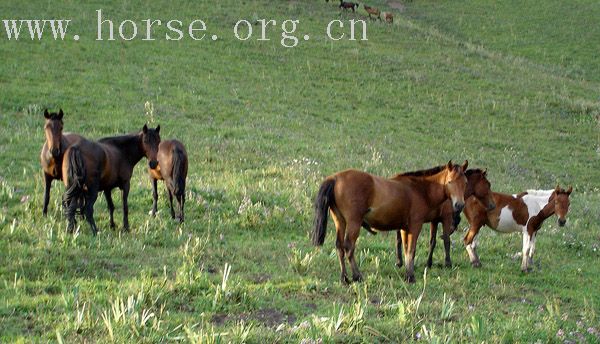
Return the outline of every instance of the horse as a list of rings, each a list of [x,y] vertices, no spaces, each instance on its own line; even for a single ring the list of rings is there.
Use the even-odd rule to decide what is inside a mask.
[[[433,254],[436,245],[437,227],[440,222],[442,224],[443,232],[442,236],[445,250],[445,267],[452,267],[450,255],[450,236],[456,229],[460,220],[460,214],[453,211],[451,202],[447,199],[441,206],[437,215],[430,223],[430,234],[429,251],[427,263],[428,268],[432,268]],[[490,211],[496,207],[492,196],[491,185],[487,178],[487,170],[475,169],[470,169],[464,172],[467,179],[467,186],[464,196],[467,201],[471,196],[480,201]],[[397,254],[399,264],[401,264],[401,246],[397,245],[399,251]]]
[[[40,157],[41,166],[44,174],[44,180],[45,186],[42,215],[47,216],[51,185],[53,180],[62,180],[62,162],[64,153],[67,148],[73,144],[81,140],[82,136],[72,133],[63,133],[63,118],[64,114],[61,108],[58,113],[49,113],[48,109],[44,109],[44,114],[45,120],[44,129],[46,140],[41,150]]]
[[[569,210],[570,201],[569,197],[572,191],[572,187],[566,190],[557,185],[554,190],[532,191],[526,192],[516,195],[503,194],[494,192],[492,195],[497,208],[488,211],[478,199],[472,197],[467,200],[464,212],[470,225],[468,233],[464,236],[464,243],[473,267],[482,267],[476,251],[477,244],[475,237],[484,224],[500,233],[522,232],[523,236],[522,258],[521,271],[526,272],[530,271],[533,261],[537,233],[544,221],[553,214],[557,214],[559,226],[564,226],[566,222],[566,216]]]
[[[145,124],[141,132],[127,135],[103,138],[96,142],[84,139],[68,148],[64,157],[62,167],[63,182],[66,188],[63,198],[63,204],[68,221],[67,229],[70,234],[73,230],[75,225],[75,214],[77,210],[84,214],[94,236],[97,234],[97,228],[93,216],[93,207],[99,192],[103,191],[108,205],[110,218],[110,227],[115,229],[114,216],[114,205],[111,195],[112,189],[117,187],[122,190],[123,212],[123,227],[125,231],[129,231],[128,210],[128,205],[127,201],[130,188],[130,180],[135,166],[145,155],[149,160],[149,166],[155,166],[158,162],[152,159],[156,154],[160,140],[159,132],[160,126],[150,130]]]
[[[383,12],[383,16],[385,21],[390,24],[393,23],[394,17],[393,18],[393,13],[389,12]]]
[[[175,196],[179,207],[177,217],[180,223],[184,222],[185,187],[188,168],[188,157],[184,146],[180,141],[174,140],[169,140],[160,142],[156,156],[151,158],[158,161],[158,164],[149,166],[148,170],[151,177],[153,189],[153,205],[151,213],[153,217],[157,210],[157,202],[158,198],[157,185],[157,180],[164,180],[168,191],[171,215],[172,220],[176,218],[175,212],[173,206],[173,196]]]
[[[374,19],[370,16],[372,15],[377,16],[375,17],[381,21],[381,13],[379,9],[375,7],[371,7],[365,4],[363,5],[365,10],[368,14],[370,19]]]
[[[401,230],[406,262],[406,280],[410,283],[414,283],[414,259],[416,244],[422,225],[431,212],[436,210],[445,200],[451,199],[454,211],[461,211],[464,206],[464,194],[467,182],[464,172],[468,164],[467,160],[462,167],[451,162],[431,169],[401,174],[388,179],[357,170],[346,170],[327,177],[320,186],[315,202],[314,229],[312,235],[313,245],[321,246],[325,240],[328,212],[330,212],[336,227],[336,246],[341,272],[341,283],[350,283],[346,271],[345,258],[347,258],[352,268],[352,281],[361,281],[362,277],[354,257],[355,249],[361,226],[381,231]]]
[[[340,0],[340,4],[338,7],[344,10],[352,9],[353,12],[355,12],[355,9],[359,7],[359,3],[349,2],[345,2],[347,1]]]

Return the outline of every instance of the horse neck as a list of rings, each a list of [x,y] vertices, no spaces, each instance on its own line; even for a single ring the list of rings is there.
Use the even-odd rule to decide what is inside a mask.
[[[444,202],[447,198],[445,187],[445,177],[446,170],[442,170],[442,171],[432,175],[419,177],[413,177],[426,182],[427,194],[427,198],[431,201],[432,205],[439,205]]]
[[[129,162],[131,166],[135,166],[145,155],[142,145],[141,139],[140,135],[136,134],[131,134],[123,136],[104,139],[107,140],[103,143],[109,144],[119,150],[124,159]]]
[[[555,207],[554,200],[555,194],[552,194],[549,198],[547,202],[539,213],[531,218],[529,221],[530,225],[535,229],[533,230],[538,230],[541,226],[544,221],[555,213]]]

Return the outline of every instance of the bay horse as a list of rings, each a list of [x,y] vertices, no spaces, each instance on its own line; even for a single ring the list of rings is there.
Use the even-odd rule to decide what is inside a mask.
[[[433,209],[437,209],[445,200],[451,199],[454,211],[461,211],[464,206],[464,193],[467,181],[464,172],[468,164],[467,160],[462,167],[451,162],[431,169],[396,175],[395,177],[387,179],[356,170],[346,170],[327,177],[320,187],[315,203],[314,229],[312,235],[312,243],[318,247],[324,243],[326,232],[328,211],[330,212],[336,227],[336,246],[341,272],[341,283],[349,283],[346,270],[345,257],[351,265],[353,281],[361,281],[363,277],[360,273],[354,256],[357,239],[360,233],[361,226],[381,231],[387,231],[403,229],[401,232],[406,262],[406,280],[414,284],[414,258],[417,239],[427,216]]]
[[[370,16],[373,15],[378,19],[381,21],[381,12],[378,8],[374,7],[371,7],[365,4],[363,4],[363,6],[365,10],[368,14],[369,18],[372,19],[374,19]]]
[[[159,163],[149,166],[149,173],[151,177],[153,189],[153,197],[152,216],[156,215],[158,198],[157,185],[157,180],[164,180],[168,191],[171,215],[172,219],[176,219],[176,215],[173,206],[173,195],[176,199],[178,204],[178,212],[177,217],[180,223],[184,222],[185,187],[188,168],[188,157],[184,146],[180,141],[174,140],[161,141],[158,147],[158,151],[155,157],[150,157]]]
[[[72,133],[63,133],[63,119],[64,113],[61,108],[58,113],[49,113],[48,109],[44,109],[44,116],[45,119],[44,130],[46,140],[41,150],[40,157],[41,166],[44,174],[44,184],[45,186],[42,212],[45,217],[47,214],[50,197],[50,192],[52,180],[62,180],[62,162],[64,153],[67,148],[73,144],[81,140],[82,136]]]
[[[442,236],[445,250],[445,267],[452,267],[450,255],[450,236],[456,229],[460,220],[460,214],[454,211],[450,200],[447,200],[440,206],[438,214],[430,222],[430,236],[429,251],[427,263],[427,267],[432,268],[433,253],[436,246],[437,227],[440,222],[442,224],[443,232]],[[467,185],[464,196],[467,201],[471,196],[480,201],[489,211],[493,210],[496,206],[492,195],[491,184],[487,178],[487,170],[475,169],[470,169],[465,172],[467,179]],[[401,247],[397,244],[398,250],[397,256],[399,265],[401,265]]]
[[[98,232],[93,216],[93,207],[99,192],[103,191],[108,205],[110,218],[110,227],[115,229],[114,216],[114,205],[111,195],[111,190],[117,187],[122,190],[123,212],[123,227],[125,231],[129,231],[128,210],[128,196],[130,188],[130,181],[135,165],[145,156],[149,159],[156,156],[160,138],[159,134],[160,126],[155,129],[149,129],[145,124],[141,132],[127,135],[103,138],[96,142],[84,139],[68,148],[62,166],[63,182],[67,188],[62,199],[68,221],[68,231],[72,232],[75,225],[75,214],[77,210],[83,213],[92,230],[93,236]],[[157,160],[150,160],[148,165],[155,165]]]
[[[566,190],[557,185],[554,190],[532,191],[514,195],[505,194],[493,192],[493,197],[497,207],[492,210],[486,210],[482,203],[474,197],[467,200],[464,212],[469,222],[469,230],[464,239],[466,249],[473,267],[480,267],[481,265],[476,249],[477,244],[475,237],[484,224],[500,233],[522,232],[523,236],[522,259],[521,271],[525,272],[529,271],[533,263],[533,258],[537,233],[544,221],[553,214],[557,214],[559,226],[564,226],[566,222],[566,216],[569,210],[570,201],[569,197],[572,191],[572,187]]]

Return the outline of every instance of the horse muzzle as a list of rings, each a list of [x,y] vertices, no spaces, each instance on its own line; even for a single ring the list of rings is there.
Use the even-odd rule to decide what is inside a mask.
[[[564,227],[566,223],[566,219],[560,219],[559,217],[558,222],[558,223],[560,227]]]
[[[455,212],[461,212],[464,208],[465,204],[463,203],[455,203],[453,207]]]
[[[149,162],[149,168],[152,169],[156,169],[157,165],[158,167],[158,162],[156,160],[152,160],[150,161]]]
[[[58,158],[60,155],[60,149],[58,148],[52,148],[50,151],[51,154],[53,158]]]

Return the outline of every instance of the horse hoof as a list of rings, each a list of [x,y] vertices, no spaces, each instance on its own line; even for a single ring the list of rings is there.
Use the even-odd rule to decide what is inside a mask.
[[[427,265],[427,268],[431,269],[432,267],[432,262],[430,261],[428,261],[426,267]]]
[[[394,265],[396,265],[396,267],[401,268],[403,267],[403,263],[402,262],[398,262]]]
[[[480,268],[482,267],[482,263],[481,265],[480,261],[474,261],[476,262],[472,262],[472,266],[475,268]]]
[[[452,263],[450,262],[445,262],[445,267],[448,268],[452,268]]]
[[[411,284],[414,284],[416,281],[415,277],[412,274],[411,276],[407,276],[406,279],[407,282]]]
[[[359,276],[353,276],[353,282],[362,282],[363,280],[363,279],[362,275],[357,275]]]
[[[341,281],[342,284],[347,286],[348,285],[350,284],[350,280],[345,276],[342,276]]]

